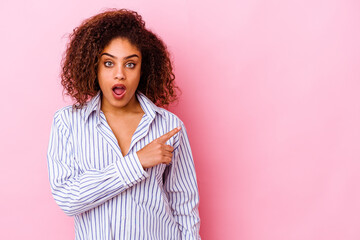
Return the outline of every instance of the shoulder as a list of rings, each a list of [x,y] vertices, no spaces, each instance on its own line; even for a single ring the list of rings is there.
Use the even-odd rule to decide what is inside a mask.
[[[70,106],[67,106],[57,110],[54,115],[54,118],[58,118],[66,116],[70,115],[73,109],[73,106],[69,105]]]
[[[165,122],[170,124],[171,125],[176,125],[175,127],[180,126],[178,125],[183,124],[179,117],[177,116],[173,113],[161,107],[157,106],[149,99],[142,93],[138,91],[137,94],[138,99],[142,108],[143,108],[144,112],[148,114],[153,117],[155,112],[156,116],[155,114],[156,121],[159,121],[163,123]]]
[[[74,121],[80,121],[84,120],[84,116],[87,108],[87,105],[82,106],[84,107],[78,108],[77,108],[71,105],[70,105],[57,110],[54,114],[54,122],[56,122],[59,124],[72,125],[70,124]]]
[[[175,114],[171,112],[170,111],[160,107],[158,107],[158,114],[160,119],[169,123],[175,127],[179,126],[183,126],[184,125],[181,119]]]
[[[173,130],[174,128],[181,127],[180,133],[175,135],[175,140],[176,140],[180,137],[187,137],[187,133],[185,125],[181,119],[175,114],[165,109],[161,108],[158,109],[160,109],[162,113],[158,113],[157,116],[158,121],[161,122],[159,125],[167,126],[164,128],[166,129],[164,133]]]

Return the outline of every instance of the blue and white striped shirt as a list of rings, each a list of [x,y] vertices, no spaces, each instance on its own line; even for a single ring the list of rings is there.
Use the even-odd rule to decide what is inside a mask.
[[[100,240],[165,239],[200,239],[199,233],[200,221],[198,210],[199,197],[193,160],[185,127],[178,117],[166,110],[158,107],[139,91],[136,95],[144,112],[143,116],[132,138],[128,154],[123,156],[116,139],[101,109],[101,94],[96,95],[82,109],[76,109],[69,106],[57,111],[54,116],[47,156],[50,182],[52,193],[56,202],[67,215],[74,216],[75,220],[75,240]],[[174,147],[173,157],[170,165],[161,164],[144,170],[139,161],[136,152],[152,141],[180,125],[183,128],[166,143]]]

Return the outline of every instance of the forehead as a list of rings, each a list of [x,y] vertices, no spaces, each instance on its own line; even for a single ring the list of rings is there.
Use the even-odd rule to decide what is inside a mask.
[[[140,51],[135,45],[131,44],[129,40],[125,38],[122,38],[118,37],[120,38],[115,38],[110,41],[105,47],[101,53],[108,53],[116,57],[121,58],[134,54],[136,54],[140,57],[141,57],[141,53]]]

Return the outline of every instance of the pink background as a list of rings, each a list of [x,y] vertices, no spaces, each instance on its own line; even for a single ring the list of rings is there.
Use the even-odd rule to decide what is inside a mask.
[[[1,114],[0,239],[74,239],[73,219],[64,215],[51,196],[47,173],[46,154],[52,117],[56,110],[70,103],[62,98],[59,76],[61,56],[67,42],[66,35],[84,19],[108,7],[129,8],[138,11],[145,19],[148,27],[160,35],[168,45],[173,57],[178,84],[183,92],[179,103],[170,108],[186,123],[195,161],[200,192],[201,235],[203,239],[290,240],[315,240],[360,239],[360,42],[360,2],[356,0],[314,0],[290,1],[286,0],[178,1],[161,0],[153,1],[70,1],[0,1],[1,59],[0,103]]]

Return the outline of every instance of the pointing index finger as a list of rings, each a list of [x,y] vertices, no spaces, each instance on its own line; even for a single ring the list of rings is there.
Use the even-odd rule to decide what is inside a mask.
[[[158,138],[156,139],[158,140],[165,143],[167,141],[173,136],[181,130],[181,127],[177,127],[161,136]]]

